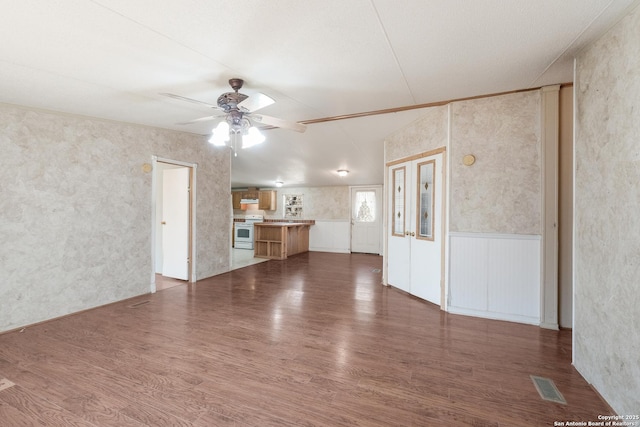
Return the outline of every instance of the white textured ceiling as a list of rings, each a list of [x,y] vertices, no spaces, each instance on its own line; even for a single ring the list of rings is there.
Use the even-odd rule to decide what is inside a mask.
[[[277,101],[259,112],[296,122],[541,86],[572,81],[573,56],[638,4],[638,0],[232,0],[0,0],[0,102],[202,134],[204,145],[213,123],[176,124],[213,113],[209,108],[158,95],[167,92],[215,104],[219,94],[230,91],[227,79],[237,77],[245,79],[244,94],[263,92]],[[304,134],[282,129],[268,130],[265,144],[240,151],[232,164],[232,186],[270,187],[278,179],[290,186],[381,184],[383,180],[383,139],[421,116],[421,109],[402,112],[312,124]],[[337,177],[335,169],[348,168],[352,173],[346,178]]]

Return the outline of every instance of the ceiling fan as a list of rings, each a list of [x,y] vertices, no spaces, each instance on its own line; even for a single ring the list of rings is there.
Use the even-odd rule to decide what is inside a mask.
[[[266,125],[270,127],[288,129],[304,133],[307,127],[303,124],[289,121],[270,116],[254,113],[258,110],[270,105],[276,101],[264,94],[260,93],[250,97],[239,92],[245,82],[241,79],[233,78],[228,81],[234,92],[226,92],[219,96],[216,105],[170,93],[161,93],[161,95],[176,99],[203,105],[221,111],[221,114],[203,117],[179,124],[190,124],[198,122],[213,120],[221,117],[225,117],[213,131],[213,135],[209,141],[215,145],[225,145],[229,140],[231,147],[235,150],[237,142],[241,140],[243,149],[265,141],[258,129],[251,125],[252,121]]]

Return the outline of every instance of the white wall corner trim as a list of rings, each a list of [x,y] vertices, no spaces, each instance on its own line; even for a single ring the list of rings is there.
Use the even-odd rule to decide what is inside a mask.
[[[560,120],[559,97],[560,84],[541,88],[541,135],[542,139],[541,144],[542,154],[541,181],[543,186],[542,207],[542,223],[541,270],[542,280],[540,300],[541,304],[540,321],[540,327],[555,330],[559,329],[558,301],[558,229],[559,160],[559,130]]]

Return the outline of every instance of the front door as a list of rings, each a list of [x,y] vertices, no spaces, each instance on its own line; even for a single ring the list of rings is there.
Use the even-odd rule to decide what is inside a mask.
[[[381,189],[378,185],[374,187],[351,187],[351,252],[364,253],[380,254],[381,220],[381,203],[380,199]]]

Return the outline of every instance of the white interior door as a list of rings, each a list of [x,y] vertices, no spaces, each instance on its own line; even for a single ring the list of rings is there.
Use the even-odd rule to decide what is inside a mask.
[[[443,197],[442,153],[413,163],[415,189],[413,194],[417,197],[412,205],[411,217],[414,219],[411,232],[411,293],[437,305],[441,305],[442,253],[442,205]]]
[[[183,280],[188,280],[189,257],[189,180],[190,170],[186,167],[163,170],[162,203],[163,209],[162,226],[162,275]]]
[[[407,164],[389,168],[389,204],[388,208],[389,216],[388,228],[389,232],[387,247],[387,283],[406,292],[410,292],[411,268],[411,251],[409,233],[409,218],[411,202],[410,198],[411,192],[407,190],[407,184],[411,181],[410,169]]]
[[[381,191],[381,187],[351,187],[351,252],[380,254],[381,220],[381,202],[380,197]]]
[[[387,253],[387,282],[391,285],[433,303],[440,305],[443,285],[443,271],[442,262],[444,256],[442,230],[442,210],[444,198],[444,175],[443,164],[444,154],[441,152],[436,154],[390,167],[388,179],[389,185],[389,215]]]

